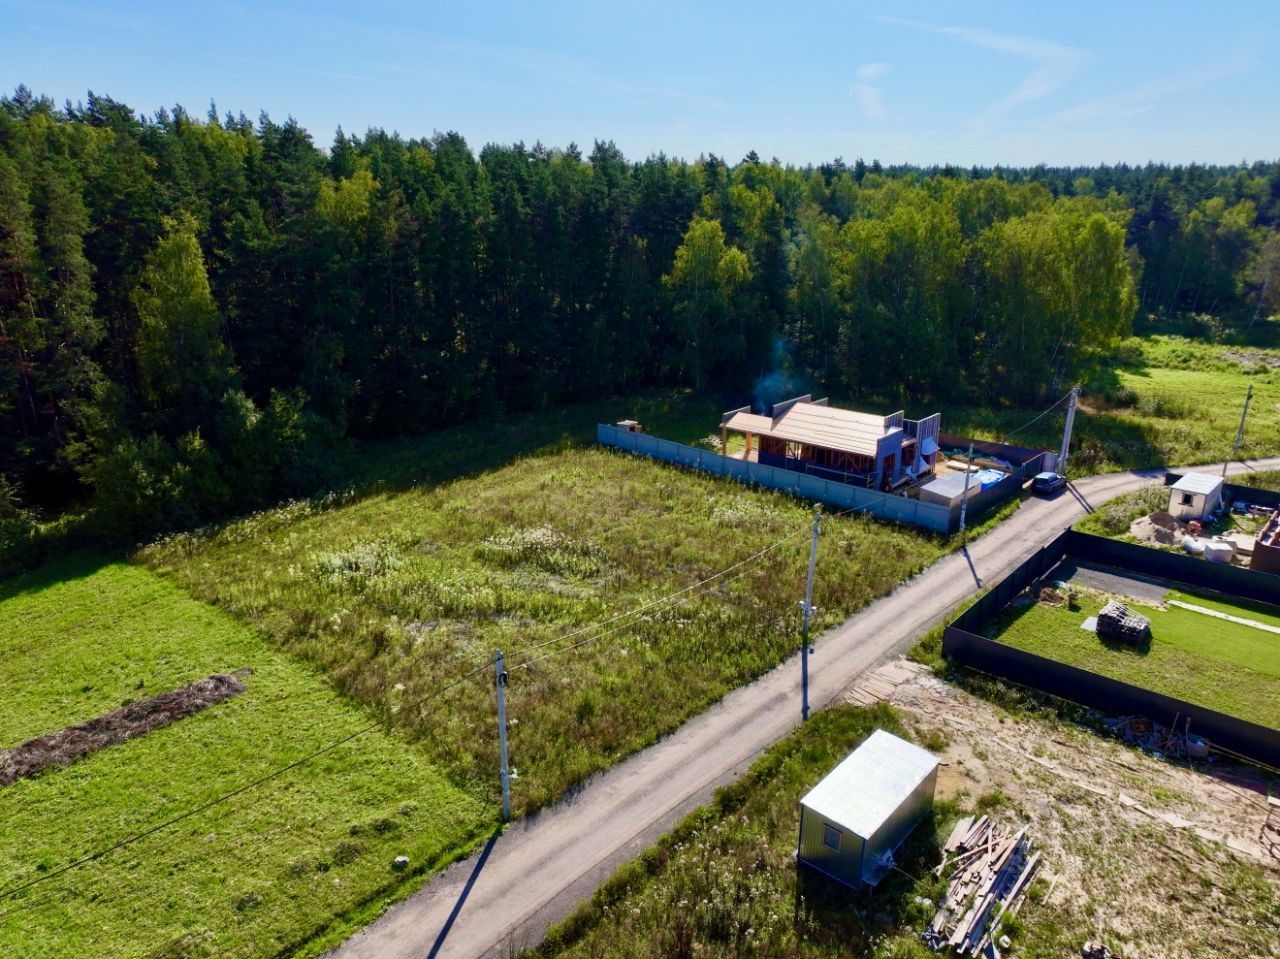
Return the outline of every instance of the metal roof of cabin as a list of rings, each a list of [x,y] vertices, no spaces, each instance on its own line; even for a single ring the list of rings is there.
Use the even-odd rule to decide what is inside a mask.
[[[864,413],[807,402],[797,402],[776,418],[738,411],[722,425],[728,429],[872,457],[877,454],[879,439],[901,428],[889,425],[890,417]]]
[[[1203,495],[1209,495],[1216,491],[1224,482],[1222,478],[1207,474],[1191,472],[1183,475],[1177,482],[1173,484],[1172,489],[1177,491]]]
[[[898,809],[940,763],[931,753],[884,730],[877,730],[802,798],[801,804],[828,820],[866,839],[872,836]]]

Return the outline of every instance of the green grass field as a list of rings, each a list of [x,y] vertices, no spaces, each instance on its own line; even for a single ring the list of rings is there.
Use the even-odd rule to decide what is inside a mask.
[[[1182,465],[1220,462],[1229,455],[1248,387],[1254,387],[1242,457],[1272,456],[1280,447],[1280,351],[1236,348],[1172,336],[1154,335],[1127,340],[1111,368],[1099,371],[1083,383],[1084,391],[1075,425],[1071,470],[1074,475],[1165,465]],[[943,426],[946,431],[998,439],[1023,426],[1038,410],[947,406]],[[1010,439],[1023,445],[1056,449],[1061,440],[1063,414],[1056,411]]]
[[[0,891],[22,884],[237,787],[369,724],[369,715],[340,698],[319,675],[273,648],[254,632],[142,567],[79,559],[4,584],[0,602],[0,748],[91,718],[132,699],[159,694],[215,672],[251,668],[244,694],[166,727],[0,789]],[[420,875],[465,851],[494,825],[493,811],[452,784],[413,747],[377,729],[282,777],[134,844],[0,902],[0,955],[14,959],[58,957],[250,957],[310,951],[366,918],[382,900],[420,882]],[[413,875],[395,873],[390,861],[401,852],[411,857]]]
[[[796,649],[811,508],[799,501],[610,450],[559,445],[496,470],[445,484],[370,495],[331,509],[285,508],[231,525],[211,535],[176,537],[143,551],[145,561],[191,591],[258,626],[280,646],[321,667],[343,691],[385,717],[503,649],[511,666],[597,635],[597,624],[681,590],[787,539],[760,559],[669,606],[655,606],[632,626],[610,623],[599,640],[513,671],[509,689],[516,806],[524,810],[550,802],[586,776],[649,744],[736,687],[777,664]],[[938,558],[950,545],[938,537],[856,516],[828,521],[818,559],[818,630],[835,623]],[[479,677],[426,708],[399,717],[435,761],[491,796],[497,750],[491,682]]]
[[[987,634],[1017,648],[1265,725],[1280,728],[1280,635],[1241,625],[1177,607],[1156,608],[1125,599],[1132,609],[1152,619],[1152,639],[1149,647],[1133,648],[1120,643],[1106,642],[1079,627],[1087,616],[1096,614],[1105,602],[1104,595],[1082,591],[1076,611],[1037,603],[1023,609],[1007,608],[988,626]],[[1174,593],[1173,597],[1246,618],[1259,618],[1254,611],[1221,598],[1207,600],[1198,595]]]

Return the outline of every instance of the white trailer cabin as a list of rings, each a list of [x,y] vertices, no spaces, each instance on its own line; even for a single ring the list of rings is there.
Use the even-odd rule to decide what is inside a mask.
[[[1224,480],[1220,477],[1201,473],[1190,472],[1181,476],[1179,480],[1170,487],[1169,513],[1179,521],[1202,520],[1210,514],[1221,509],[1222,503]]]
[[[799,861],[856,890],[875,886],[889,870],[888,859],[932,808],[939,761],[927,751],[883,730],[877,730],[800,800]]]

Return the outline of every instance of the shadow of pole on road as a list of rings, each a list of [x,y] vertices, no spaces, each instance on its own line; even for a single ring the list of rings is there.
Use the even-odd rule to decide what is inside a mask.
[[[455,904],[428,954],[427,959],[436,959],[446,940],[455,922],[462,910],[502,831],[502,827],[498,826],[491,834],[478,858],[474,867]]]

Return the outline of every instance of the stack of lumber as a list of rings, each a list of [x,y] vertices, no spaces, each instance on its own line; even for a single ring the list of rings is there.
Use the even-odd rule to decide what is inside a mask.
[[[1111,599],[1098,614],[1096,628],[1098,636],[1118,639],[1133,645],[1140,645],[1151,638],[1151,624],[1147,617],[1132,613],[1126,605]]]
[[[936,872],[941,877],[950,867],[951,879],[940,907],[922,937],[925,943],[936,951],[952,951],[961,955],[986,956],[999,959],[999,930],[1005,915],[1017,912],[1040,864],[1040,852],[1032,852],[1025,828],[1011,833],[984,816],[963,818],[953,830],[943,847],[944,857]]]

